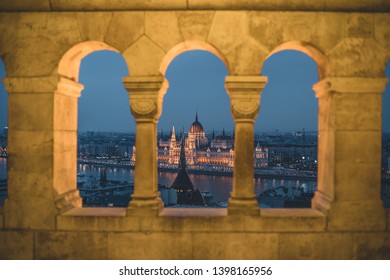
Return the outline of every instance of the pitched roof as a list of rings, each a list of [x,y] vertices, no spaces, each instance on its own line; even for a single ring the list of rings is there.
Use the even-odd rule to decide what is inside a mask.
[[[186,169],[187,167],[186,163],[185,150],[185,144],[184,139],[183,137],[181,145],[180,158],[178,169],[178,173],[172,185],[171,184],[171,188],[173,188],[176,190],[189,190],[193,191],[194,190],[194,186],[190,179]]]

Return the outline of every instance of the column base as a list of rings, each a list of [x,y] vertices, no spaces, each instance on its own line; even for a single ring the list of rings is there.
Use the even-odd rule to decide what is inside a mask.
[[[311,203],[313,209],[319,210],[320,211],[326,214],[329,209],[331,208],[331,204],[333,200],[333,199],[323,193],[319,191],[316,191]]]
[[[256,216],[260,215],[260,209],[256,198],[255,196],[253,197],[245,198],[231,197],[228,202],[228,215],[245,215]]]
[[[126,214],[128,216],[158,216],[161,211],[163,207],[163,203],[160,197],[159,196],[153,197],[136,197],[132,196],[132,200],[131,200],[127,209]]]
[[[73,189],[63,194],[62,194],[57,197],[55,203],[56,203],[56,207],[59,211],[60,215],[61,214],[71,209],[76,208],[81,208],[82,206],[82,200],[80,196],[79,191],[78,189]]]

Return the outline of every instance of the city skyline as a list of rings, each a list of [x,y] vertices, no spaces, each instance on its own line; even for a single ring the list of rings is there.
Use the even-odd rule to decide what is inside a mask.
[[[199,119],[205,126],[205,132],[218,131],[224,129],[231,134],[234,126],[230,110],[229,99],[224,86],[224,79],[228,73],[224,63],[211,53],[200,51],[191,51],[179,55],[169,66],[166,73],[170,86],[164,98],[163,111],[159,121],[158,131],[169,132],[173,124],[179,130],[187,131],[194,119],[195,113],[198,110]],[[317,100],[311,86],[318,81],[316,64],[312,59],[301,53],[294,51],[285,51],[273,55],[265,61],[262,71],[262,75],[269,76],[269,81],[261,96],[261,102],[260,111],[255,124],[255,132],[279,132],[300,131],[304,128],[308,131],[317,131]],[[99,51],[84,58],[81,65],[79,82],[85,87],[79,99],[79,131],[135,132],[135,121],[130,112],[127,93],[123,86],[121,78],[129,75],[127,65],[120,54],[108,51]],[[383,94],[383,132],[390,132],[390,84],[387,84],[386,90]],[[0,127],[7,127],[7,95],[5,91],[4,83],[0,83]],[[4,65],[0,59],[0,78],[6,77]],[[386,68],[386,77],[390,77],[390,62]],[[108,93],[113,93],[112,97]]]

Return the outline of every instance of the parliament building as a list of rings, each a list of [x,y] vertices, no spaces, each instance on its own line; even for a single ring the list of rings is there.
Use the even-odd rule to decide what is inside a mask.
[[[184,143],[184,147],[187,167],[191,170],[223,172],[232,172],[234,165],[234,130],[232,135],[227,135],[223,129],[222,135],[216,136],[214,130],[210,138],[207,137],[202,124],[199,121],[197,112],[195,118],[195,120],[190,126],[186,138],[184,130],[177,134],[173,125],[169,135],[164,136],[163,132],[159,133],[158,138],[158,163],[160,168],[177,169],[180,159],[180,155],[182,143]],[[268,148],[256,144],[254,156],[255,159],[254,164],[256,168],[268,167]],[[133,155],[131,161],[135,163],[136,157],[135,153],[136,149],[134,145],[133,150]]]

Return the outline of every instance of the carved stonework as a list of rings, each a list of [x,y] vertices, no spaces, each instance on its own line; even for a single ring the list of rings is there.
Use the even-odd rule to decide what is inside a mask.
[[[157,102],[155,102],[153,97],[148,99],[147,100],[145,96],[137,96],[131,95],[130,97],[130,101],[131,111],[135,118],[155,118],[155,115],[157,115],[158,107]]]
[[[56,205],[56,207],[59,211],[60,214],[65,212],[73,208],[78,208],[82,207],[82,201],[78,189],[73,189],[69,191],[58,196],[55,201]]]
[[[227,76],[225,82],[225,86],[230,97],[231,103],[231,111],[233,116],[235,120],[245,119],[249,119],[254,120],[258,113],[260,105],[260,96],[263,89],[267,81],[267,77],[259,76]]]
[[[61,77],[57,85],[57,90],[56,88],[55,94],[59,94],[68,96],[79,97],[81,92],[84,88],[84,86],[74,81],[64,77]]]
[[[324,79],[313,85],[313,87],[312,87],[316,94],[316,97],[319,99],[325,99],[328,97],[329,93],[329,89],[331,85],[330,81],[328,79]]]
[[[249,94],[252,96],[247,97],[246,95],[240,96],[234,96],[234,98],[231,94],[231,109],[234,119],[255,119],[258,113],[260,104],[260,93],[256,94]]]
[[[137,122],[138,121],[149,119],[156,120],[160,117],[162,109],[162,101],[168,87],[168,83],[163,76],[152,76],[150,77],[128,77],[123,79],[123,82],[127,91],[128,91],[131,111]]]

